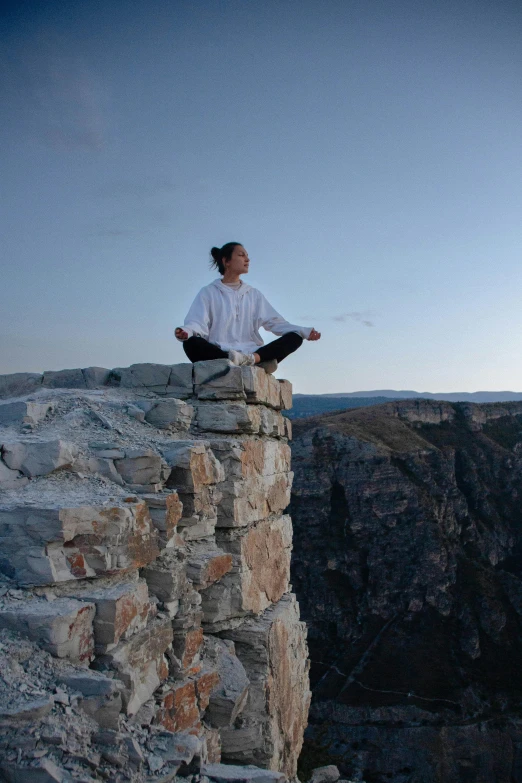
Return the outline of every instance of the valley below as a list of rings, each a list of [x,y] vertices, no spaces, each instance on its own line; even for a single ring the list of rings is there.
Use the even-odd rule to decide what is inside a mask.
[[[343,778],[370,783],[522,782],[522,512],[522,402],[475,404],[423,400],[405,400],[294,421],[292,514],[294,529],[292,580],[308,630],[313,698],[300,766],[302,780],[318,764],[337,763]]]

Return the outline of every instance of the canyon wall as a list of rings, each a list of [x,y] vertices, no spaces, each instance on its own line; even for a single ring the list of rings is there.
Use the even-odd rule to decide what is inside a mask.
[[[146,364],[111,370],[96,368],[0,377],[0,659],[0,768],[7,781],[123,780],[170,780],[176,775],[201,775],[217,781],[250,779],[265,783],[294,778],[309,707],[308,667],[305,628],[289,584],[292,522],[284,512],[290,499],[290,424],[280,412],[291,406],[291,386],[254,367],[238,368],[219,360],[170,366]]]
[[[304,770],[320,763],[337,763],[345,777],[375,783],[515,783],[522,781],[522,682],[520,676],[522,646],[522,403],[476,404],[409,400],[294,422],[292,463],[295,474],[291,507],[294,529],[292,580],[309,633],[313,699],[301,763]]]

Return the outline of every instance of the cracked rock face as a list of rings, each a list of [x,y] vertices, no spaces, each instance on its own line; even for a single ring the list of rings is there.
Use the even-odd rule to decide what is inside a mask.
[[[199,366],[142,364],[111,370],[92,368],[0,377],[0,563],[0,725],[0,777],[14,783],[110,780],[119,783],[168,783],[178,774],[192,783],[233,780],[279,783],[295,776],[308,710],[309,693],[306,634],[289,582],[292,535],[291,518],[284,514],[291,488],[289,429],[280,411],[291,405],[291,387],[257,368],[238,368],[220,360]],[[241,766],[219,764],[222,757]]]
[[[397,783],[420,781],[488,781],[502,783],[522,780],[522,690],[518,671],[522,650],[522,458],[522,403],[479,405],[425,401],[407,401],[294,422],[293,467],[295,475],[291,508],[294,530],[292,579],[309,632],[313,696],[302,769],[321,761],[338,764],[343,777]]]

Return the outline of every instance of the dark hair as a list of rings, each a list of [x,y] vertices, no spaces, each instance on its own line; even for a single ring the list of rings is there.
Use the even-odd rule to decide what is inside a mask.
[[[225,268],[224,261],[230,259],[236,246],[241,246],[243,243],[233,242],[229,242],[220,247],[222,248],[212,247],[210,252],[211,258],[211,266],[217,269],[222,276],[225,272]]]

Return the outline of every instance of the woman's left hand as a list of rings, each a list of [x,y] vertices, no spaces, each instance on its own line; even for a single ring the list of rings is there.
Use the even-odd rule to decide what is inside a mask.
[[[321,333],[315,330],[313,327],[308,338],[306,338],[310,341],[315,341],[320,339],[321,337]]]

